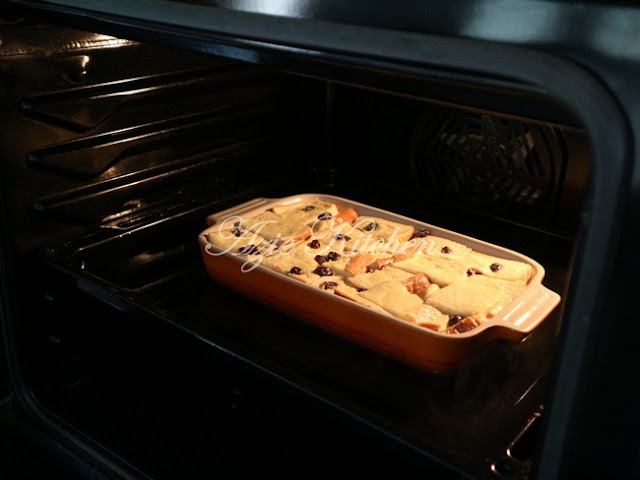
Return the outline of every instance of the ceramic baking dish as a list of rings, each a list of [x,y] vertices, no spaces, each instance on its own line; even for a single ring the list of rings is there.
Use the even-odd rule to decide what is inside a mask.
[[[367,205],[336,196],[320,194],[301,194],[282,198],[258,198],[206,217],[208,228],[199,234],[199,243],[205,268],[209,276],[215,280],[303,319],[415,366],[433,371],[449,371],[476,351],[489,340],[497,338],[520,341],[536,328],[559,303],[561,297],[541,284],[546,271],[538,262],[514,251]],[[335,203],[340,211],[352,207],[361,215],[373,216],[411,225],[418,229],[428,229],[433,234],[464,244],[479,252],[507,259],[525,262],[532,266],[533,272],[524,290],[500,312],[484,323],[464,333],[455,334],[441,333],[406,322],[390,315],[378,312],[332,293],[306,284],[260,265],[248,268],[245,259],[225,253],[208,242],[206,234],[219,228],[220,224],[235,216],[248,218],[277,205],[285,205],[317,200]]]

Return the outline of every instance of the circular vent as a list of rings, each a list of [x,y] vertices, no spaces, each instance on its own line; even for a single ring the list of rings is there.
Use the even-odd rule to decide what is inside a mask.
[[[423,115],[416,126],[412,140],[411,155],[414,177],[422,186],[426,185],[440,198],[464,206],[470,207],[502,216],[543,215],[550,220],[554,212],[566,163],[564,143],[558,131],[546,125],[529,124],[501,118],[451,109],[446,107],[434,106]]]

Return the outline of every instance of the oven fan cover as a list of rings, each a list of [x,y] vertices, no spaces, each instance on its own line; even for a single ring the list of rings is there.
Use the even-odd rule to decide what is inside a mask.
[[[413,177],[420,186],[425,186],[439,198],[458,205],[475,209],[501,217],[516,218],[521,221],[539,221],[552,222],[558,208],[567,161],[567,151],[562,132],[546,124],[526,123],[509,119],[435,106],[425,112],[419,120],[413,134],[411,148],[411,160]]]

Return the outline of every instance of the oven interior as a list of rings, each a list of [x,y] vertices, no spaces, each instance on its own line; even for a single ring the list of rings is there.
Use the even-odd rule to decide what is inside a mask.
[[[521,98],[516,92],[490,92],[433,79],[362,70],[349,81],[331,64],[316,66],[314,74],[246,63],[22,20],[5,24],[5,47],[0,67],[3,220],[7,274],[10,281],[13,342],[23,384],[47,418],[132,468],[154,478],[201,477],[218,471],[294,476],[311,468],[324,474],[397,472],[399,463],[407,476],[435,472],[455,478],[529,478],[538,445],[551,366],[571,274],[573,252],[589,177],[590,155],[585,131],[554,103],[558,117],[539,118],[544,99]],[[278,197],[304,192],[336,194],[513,249],[539,261],[546,269],[545,285],[561,294],[563,302],[542,325],[522,342],[492,341],[473,359],[446,374],[417,370],[212,282],[205,274],[196,240],[209,214],[259,196]],[[10,50],[12,39],[22,45],[17,53]]]

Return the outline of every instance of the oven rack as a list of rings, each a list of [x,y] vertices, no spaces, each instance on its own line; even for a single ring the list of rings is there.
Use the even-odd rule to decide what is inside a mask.
[[[477,357],[448,374],[436,374],[418,370],[230,290],[213,282],[204,271],[197,242],[206,214],[222,208],[219,202],[203,205],[124,232],[106,229],[102,235],[89,235],[43,249],[39,257],[63,274],[73,276],[81,290],[107,304],[136,316],[150,317],[169,324],[242,362],[247,362],[346,413],[351,417],[427,455],[433,454],[480,478],[492,478],[507,471],[510,478],[527,478],[533,453],[530,439],[514,444],[542,412],[548,370],[560,319],[560,309],[555,310],[548,320],[523,342],[494,341]],[[525,238],[533,256],[544,264],[548,273],[544,284],[563,292],[567,262],[572,248],[569,240],[496,219],[479,221],[476,214],[448,205],[447,218],[465,225],[470,236],[492,226],[503,244]],[[267,192],[244,192],[245,199],[263,195]],[[242,200],[235,196],[224,201],[232,205]],[[278,192],[278,188],[270,184],[268,193]],[[435,225],[445,217],[431,220]]]

